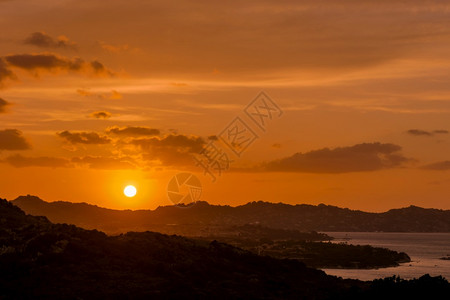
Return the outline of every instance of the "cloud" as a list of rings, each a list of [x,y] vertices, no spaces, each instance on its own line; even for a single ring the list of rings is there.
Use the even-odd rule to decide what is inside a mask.
[[[184,87],[189,86],[188,84],[179,82],[174,82],[170,83],[172,86],[179,87]]]
[[[135,162],[129,157],[122,158],[89,156],[81,157],[75,157],[71,159],[65,158],[41,156],[43,157],[27,157],[17,154],[8,157],[0,161],[0,162],[9,164],[17,168],[32,167],[66,168],[72,168],[78,165],[82,167],[87,167],[93,169],[111,170],[130,169],[136,169]]]
[[[137,146],[143,151],[142,156],[144,160],[151,161],[159,160],[164,166],[185,165],[193,164],[193,159],[192,154],[200,152],[205,143],[203,138],[196,136],[177,135],[173,134],[163,137],[159,137],[135,139],[130,142],[130,144]]]
[[[69,58],[49,53],[45,53],[43,54],[17,54],[5,56],[2,59],[7,63],[8,67],[15,67],[30,71],[68,71],[82,73],[88,73],[98,75],[114,76],[113,72],[104,67],[104,65],[97,61],[87,62],[80,58]]]
[[[84,97],[88,97],[89,96],[96,95],[88,90],[83,89],[79,89],[78,88],[77,93],[80,95]]]
[[[109,98],[109,99],[116,100],[122,99],[122,94],[116,91],[117,90],[112,90],[110,95]]]
[[[171,147],[178,148],[182,148],[189,152],[197,152],[201,150],[205,142],[202,137],[195,136],[177,135],[171,134],[173,135],[168,135],[162,138],[157,137],[146,139],[135,139],[132,143],[140,146],[144,149],[161,147],[162,148]]]
[[[58,56],[54,54],[16,54],[3,57],[10,66],[21,68],[27,70],[46,69],[50,70],[57,69],[64,69],[68,70],[77,71],[81,69],[85,63],[82,59],[78,58],[72,59],[67,58]]]
[[[116,170],[121,169],[134,169],[136,168],[134,160],[128,157],[124,158],[104,157],[86,156],[84,157],[76,157],[71,160],[74,163],[82,165],[86,165],[90,168],[95,169],[101,169],[108,170],[112,169]]]
[[[130,126],[128,127],[123,127],[121,128],[117,127],[113,127],[107,130],[107,133],[109,133],[121,136],[152,136],[159,135],[161,130],[147,127],[136,127]]]
[[[6,108],[11,104],[5,100],[1,98],[0,99],[0,113],[2,113],[6,112]]]
[[[51,36],[44,32],[34,32],[28,37],[24,41],[25,44],[33,45],[38,47],[45,48],[55,48],[72,49],[76,49],[77,47],[76,43],[73,42],[63,35],[56,38],[51,37]]]
[[[450,132],[447,130],[434,130],[433,133],[436,134],[447,134]]]
[[[98,45],[104,50],[108,52],[117,54],[123,51],[126,51],[130,49],[129,45],[125,44],[121,45],[116,45],[108,44],[102,41],[98,41]]]
[[[270,146],[273,148],[277,148],[278,149],[282,147],[283,146],[279,143],[275,143]]]
[[[6,79],[15,80],[17,79],[16,75],[12,72],[8,66],[5,61],[1,56],[0,59],[0,87],[4,86],[3,85],[3,83]]]
[[[355,68],[365,69],[375,65],[382,65],[398,59],[430,58],[430,62],[437,57],[432,46],[439,45],[446,46],[448,18],[448,3],[444,1],[428,1],[426,6],[423,1],[399,1],[394,3],[385,1],[278,1],[242,1],[216,2],[193,8],[189,1],[180,1],[175,5],[170,1],[132,1],[125,6],[119,6],[118,1],[104,6],[101,1],[92,1],[92,6],[72,5],[58,8],[62,15],[71,15],[78,31],[90,34],[114,31],[114,40],[135,40],[151,54],[133,63],[144,70],[150,64],[153,72],[202,72],[216,68],[228,74],[232,71],[235,75],[251,71],[252,78],[257,74],[271,71],[296,70],[318,70],[322,76],[338,68],[346,72]],[[21,19],[12,14],[7,17],[15,27],[20,26]],[[123,46],[108,45],[104,47],[113,53]],[[55,15],[49,15],[50,18],[60,18]],[[120,18],[116,17],[121,11]],[[158,32],[165,34],[152,34]]]
[[[416,129],[411,129],[407,131],[408,134],[416,136],[431,136],[434,135],[430,132],[422,130]]]
[[[393,144],[371,143],[364,143],[348,147],[341,147],[332,149],[326,148],[303,153],[297,153],[289,157],[267,163],[263,166],[266,171],[288,172],[326,173],[342,173],[353,172],[372,171],[403,166],[403,165],[412,160],[405,157],[400,153],[401,147]]]
[[[108,70],[102,63],[96,60],[91,62],[90,61],[90,65],[96,74],[107,74],[111,76],[114,76],[114,74],[113,72]]]
[[[98,133],[94,132],[74,132],[64,131],[56,134],[58,135],[58,136],[64,139],[68,142],[75,145],[76,144],[92,144],[90,145],[107,144],[111,142],[111,141],[108,137],[104,136],[100,136]]]
[[[450,161],[440,161],[442,162],[438,162],[426,165],[421,167],[421,169],[430,170],[435,170],[439,171],[450,170]]]
[[[18,168],[27,167],[41,167],[62,168],[69,167],[70,163],[67,159],[63,158],[51,157],[25,157],[21,155],[17,154],[17,155],[10,156],[3,160],[3,162],[7,163],[13,166]]]
[[[91,92],[90,90],[84,89],[78,89],[77,92],[80,95],[84,97],[97,97],[101,99],[119,100],[123,98],[122,94],[115,90],[111,90],[111,92],[109,93],[101,93]]]
[[[16,54],[0,57],[0,87],[3,87],[5,80],[17,80],[18,78],[11,68],[19,68],[31,72],[36,76],[43,71],[53,72],[62,71],[73,72],[81,74],[100,76],[106,76],[111,77],[116,76],[114,72],[106,68],[103,64],[98,61],[87,62],[80,58],[70,58],[49,53],[45,53],[41,54]],[[110,97],[112,99],[119,99],[123,97],[120,94],[113,90]]]
[[[21,131],[20,131],[16,129],[7,129],[5,130],[0,130],[0,150],[24,150],[31,149],[31,145],[29,143],[24,137]]]
[[[437,130],[431,131],[433,132],[417,129],[411,129],[406,132],[409,134],[415,136],[432,136],[436,134],[447,134],[450,132],[446,130]]]
[[[96,111],[98,112],[94,112],[90,114],[91,117],[99,119],[107,119],[111,118],[112,114],[106,111]]]

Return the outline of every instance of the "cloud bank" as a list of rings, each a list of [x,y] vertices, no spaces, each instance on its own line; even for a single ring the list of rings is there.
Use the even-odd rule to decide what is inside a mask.
[[[303,153],[297,153],[289,157],[269,162],[263,166],[266,171],[287,172],[324,173],[341,173],[356,172],[373,171],[403,166],[403,165],[412,160],[400,154],[401,147],[395,144],[369,143],[365,143],[347,147],[341,147],[332,149],[326,148]]]

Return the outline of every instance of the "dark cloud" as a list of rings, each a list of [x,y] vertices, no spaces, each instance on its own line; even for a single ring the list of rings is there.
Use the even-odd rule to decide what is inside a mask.
[[[273,148],[277,148],[278,149],[282,147],[280,143],[275,143],[270,146]]]
[[[436,134],[447,134],[450,132],[447,130],[434,130],[433,133]]]
[[[75,49],[77,48],[76,43],[72,42],[68,38],[64,36],[60,36],[56,38],[54,38],[44,32],[34,32],[28,37],[23,41],[25,42],[23,43],[32,45],[43,48],[56,48],[71,49]]]
[[[393,144],[371,143],[365,143],[347,147],[343,147],[332,149],[326,148],[303,153],[297,153],[289,157],[270,162],[264,165],[264,169],[267,171],[292,172],[325,173],[344,173],[351,172],[372,171],[403,166],[406,163],[412,160],[405,157],[400,153],[401,147]]]
[[[49,71],[56,71],[60,70],[77,72],[82,73],[93,73],[97,75],[107,75],[112,76],[113,72],[107,69],[100,63],[96,61],[89,63],[80,58],[69,58],[53,54],[44,53],[46,54],[16,54],[3,57],[4,61],[8,64],[9,67],[15,67],[30,71],[46,70]]]
[[[142,139],[134,139],[129,143],[139,147],[143,151],[142,156],[145,160],[152,161],[159,160],[164,165],[168,166],[192,164],[193,160],[192,154],[200,152],[205,143],[203,138],[196,136],[176,135],[174,134],[163,137],[157,137]]]
[[[156,148],[170,148],[170,147],[183,149],[187,152],[199,152],[202,148],[205,143],[202,137],[194,136],[188,136],[179,134],[181,135],[168,135],[162,138],[157,137],[146,139],[136,139],[131,142],[136,145],[140,145],[143,149]]]
[[[72,162],[77,164],[86,165],[90,168],[95,169],[104,169],[108,170],[113,169],[115,170],[120,169],[136,169],[135,163],[132,159],[128,157],[124,158],[104,157],[84,156],[86,157],[80,157],[72,158]]]
[[[428,131],[416,129],[411,129],[407,131],[408,134],[416,136],[431,136],[434,134]]]
[[[440,130],[428,131],[417,129],[411,129],[406,132],[409,134],[415,136],[432,136],[436,134],[447,134],[450,132],[446,130]]]
[[[123,127],[121,128],[117,127],[113,127],[107,130],[108,133],[110,133],[122,136],[155,136],[160,134],[160,130],[158,129],[151,128],[145,127],[136,127],[131,126],[127,127]]]
[[[3,57],[9,65],[27,70],[46,69],[50,70],[59,69],[64,69],[73,71],[77,71],[81,69],[85,63],[81,58],[70,59],[52,54],[16,54]]]
[[[95,73],[100,75],[105,74],[112,77],[115,75],[114,72],[113,72],[109,70],[100,62],[96,60],[91,62],[90,61],[90,65],[94,72]]]
[[[63,139],[72,144],[90,144],[94,145],[99,144],[107,144],[111,142],[111,141],[108,137],[104,136],[100,136],[98,133],[94,132],[74,132],[64,131],[56,134]]]
[[[6,112],[6,108],[11,104],[5,100],[1,98],[0,99],[0,113],[2,113]]]
[[[8,66],[5,61],[1,56],[0,59],[0,87],[4,86],[3,85],[3,82],[7,79],[13,80],[17,79],[16,75],[12,72]]]
[[[90,116],[94,118],[101,119],[107,119],[111,118],[112,114],[106,111],[96,111],[98,112],[93,112]]]
[[[106,70],[105,66],[103,64],[98,61],[93,61],[92,60],[91,65],[95,72],[100,73],[105,72]]]
[[[0,150],[26,150],[31,148],[31,146],[27,140],[23,136],[21,131],[14,129],[8,129],[4,130],[0,130]]]
[[[208,136],[208,140],[213,141],[218,141],[218,137],[215,135],[210,135],[212,136]]]
[[[442,162],[438,162],[426,165],[421,167],[422,169],[429,170],[438,170],[436,171],[450,170],[450,161],[440,161]]]
[[[68,160],[63,158],[49,157],[25,157],[21,155],[17,154],[12,156],[7,157],[3,162],[7,163],[15,167],[21,168],[24,167],[41,167],[62,168],[69,167],[70,165]]]
[[[90,74],[98,76],[115,76],[114,72],[106,68],[104,65],[97,61],[87,62],[80,58],[69,58],[53,54],[46,53],[42,54],[17,54],[0,57],[0,87],[2,87],[5,80],[9,79],[12,80],[17,80],[17,77],[11,68],[20,68],[34,73],[37,76],[39,71],[49,71],[53,72],[58,71],[65,71],[76,72],[82,74]],[[120,98],[122,96],[114,91],[112,95],[113,99]]]

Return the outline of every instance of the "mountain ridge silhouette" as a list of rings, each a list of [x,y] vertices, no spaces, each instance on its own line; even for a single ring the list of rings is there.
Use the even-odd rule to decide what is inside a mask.
[[[328,232],[346,231],[351,232],[359,231],[364,232],[450,232],[450,210],[445,210],[412,206],[393,209],[381,213],[367,212],[323,204],[318,205],[274,203],[258,201],[234,207],[227,205],[213,205],[201,200],[188,209],[181,209],[175,206],[160,206],[153,210],[118,210],[105,208],[86,203],[74,203],[65,201],[47,202],[36,196],[27,195],[19,197],[10,201],[31,215],[41,215],[56,223],[68,223],[89,229],[97,229],[110,233],[118,233],[130,231],[140,231],[160,229],[155,231],[165,232],[164,228],[184,225],[187,231],[189,226],[193,228],[201,226],[239,226],[247,224],[256,224],[273,228]]]

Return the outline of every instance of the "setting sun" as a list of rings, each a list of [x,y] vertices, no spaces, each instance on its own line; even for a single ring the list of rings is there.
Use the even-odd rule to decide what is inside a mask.
[[[124,195],[128,197],[134,197],[136,195],[137,191],[135,187],[131,185],[129,185],[124,188]]]

